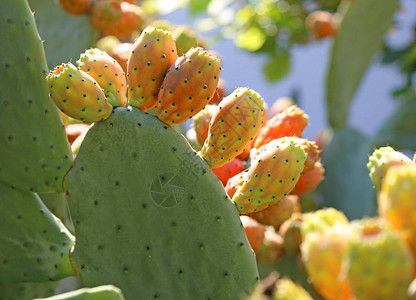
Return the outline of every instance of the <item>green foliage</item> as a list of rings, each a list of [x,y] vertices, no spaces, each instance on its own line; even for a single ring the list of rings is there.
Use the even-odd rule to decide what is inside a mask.
[[[274,53],[269,59],[264,66],[263,69],[264,72],[267,80],[271,82],[276,81],[282,78],[289,72],[290,68],[290,56],[289,52],[287,52],[283,50],[284,51]]]
[[[398,0],[356,0],[350,6],[343,17],[339,30],[334,40],[330,62],[327,77],[327,86],[326,96],[329,124],[335,129],[345,128],[347,124],[349,108],[350,103],[354,95],[363,75],[375,54],[381,47],[384,36],[391,24],[392,17],[398,6]]]

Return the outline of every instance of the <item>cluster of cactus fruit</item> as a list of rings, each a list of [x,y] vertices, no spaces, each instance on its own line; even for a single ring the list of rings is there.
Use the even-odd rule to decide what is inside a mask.
[[[216,55],[200,47],[181,50],[170,31],[147,26],[131,46],[125,68],[104,51],[94,48],[85,51],[75,65],[69,62],[57,66],[48,73],[42,45],[27,0],[6,0],[1,18],[0,66],[4,66],[5,80],[0,83],[1,119],[0,205],[3,216],[0,221],[0,299],[28,299],[51,296],[58,280],[76,275],[85,288],[46,299],[242,299],[313,299],[306,290],[289,279],[273,274],[260,284],[257,264],[273,264],[289,256],[296,256],[316,294],[325,299],[416,299],[410,284],[414,276],[416,253],[416,166],[407,156],[388,147],[377,149],[369,159],[370,176],[378,192],[379,216],[349,222],[343,213],[330,207],[303,214],[299,198],[314,190],[324,178],[324,169],[320,159],[321,150],[316,143],[302,137],[309,118],[298,106],[288,103],[273,106],[270,119],[261,95],[248,88],[238,88],[222,99],[219,60]],[[184,123],[190,118],[193,126],[182,136],[172,125]],[[72,132],[61,123],[68,117],[78,120],[78,128]],[[60,0],[62,5],[81,2]],[[90,1],[97,5],[112,1]],[[24,37],[16,42],[15,36]]]

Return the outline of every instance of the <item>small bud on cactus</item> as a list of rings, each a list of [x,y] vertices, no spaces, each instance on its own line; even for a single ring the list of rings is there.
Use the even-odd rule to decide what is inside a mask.
[[[307,16],[305,22],[306,28],[312,33],[315,39],[322,39],[327,37],[331,37],[336,35],[338,28],[338,21],[334,14],[326,11],[316,11]]]
[[[222,100],[212,118],[207,138],[200,152],[200,156],[205,159],[212,168],[216,168],[221,166],[230,161],[243,151],[245,147],[249,145],[257,134],[261,126],[263,111],[263,100],[259,94],[247,88],[238,88],[233,93]]]
[[[316,162],[311,170],[309,170],[305,172],[303,172],[291,193],[292,194],[298,195],[302,195],[312,191],[319,185],[324,178],[324,174],[325,170],[320,162]]]
[[[388,170],[390,168],[394,166],[409,165],[413,162],[407,156],[400,152],[396,151],[390,147],[382,147],[375,150],[370,157],[368,162],[367,167],[369,171],[369,175],[377,191],[380,191],[382,187],[382,181]]]
[[[240,219],[244,228],[246,235],[251,246],[255,254],[258,252],[263,243],[266,227],[253,219],[249,217],[245,216],[240,216]]]
[[[217,87],[220,74],[220,61],[210,53],[200,48],[192,48],[183,56],[179,57],[176,61],[170,68],[164,80],[158,95],[158,101],[155,112],[159,119],[168,124],[177,124],[182,123],[195,115],[207,105],[212,97]]]
[[[165,76],[171,66],[177,58],[176,48],[174,40],[170,32],[152,27],[147,27],[134,43],[130,53],[127,65],[127,79],[129,87],[129,93],[130,97],[129,104],[144,111],[147,111],[156,105],[159,91]]]
[[[94,4],[90,13],[90,20],[91,26],[104,35],[112,35],[120,39],[130,37],[134,31],[140,30],[143,22],[143,12],[141,8],[134,4],[131,4],[125,1],[115,0],[98,0]]]
[[[306,126],[307,126],[309,117],[300,108],[295,105],[292,105],[270,119],[265,126],[263,126],[258,135],[253,146],[257,148],[275,139],[287,136],[290,137],[294,136],[297,137],[301,137],[302,134]]]
[[[245,163],[239,159],[238,158],[234,158],[233,160],[222,166],[218,168],[212,169],[213,173],[220,179],[224,186],[225,186],[230,178],[238,174],[244,170],[245,168]]]
[[[106,119],[111,114],[112,106],[107,100],[104,93],[98,83],[89,75],[85,72],[78,69],[70,63],[66,63],[56,67],[47,77],[47,80],[51,97],[60,110],[71,117],[89,123]]]
[[[276,203],[291,192],[299,178],[304,167],[304,163],[306,159],[306,155],[302,147],[289,138],[282,138],[266,144],[263,150],[256,156],[256,160],[249,169],[245,181],[241,187],[237,190],[232,199],[235,202],[240,213],[250,213],[263,210],[273,203]]]
[[[413,277],[413,259],[407,245],[398,236],[396,232],[392,231],[382,219],[379,218],[356,220],[351,223],[352,233],[350,241],[347,248],[348,257],[346,262],[345,275],[351,286],[357,299],[364,300],[376,299],[379,300],[406,299],[406,294]]]
[[[58,0],[58,2],[63,9],[69,14],[74,15],[82,15],[88,13],[92,7],[93,0]]]
[[[80,58],[77,62],[78,68],[83,71],[88,73],[92,77],[93,77],[104,91],[106,98],[113,107],[124,106],[127,104],[127,86],[125,74],[121,67],[116,60],[106,53],[96,48],[92,48],[81,54]]]
[[[193,117],[193,121],[192,125],[195,131],[197,139],[200,145],[203,145],[208,136],[209,125],[213,116],[217,109],[217,106],[208,104],[206,107]]]

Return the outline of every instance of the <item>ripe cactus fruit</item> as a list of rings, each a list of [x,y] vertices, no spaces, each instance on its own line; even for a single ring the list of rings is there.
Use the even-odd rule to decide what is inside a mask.
[[[328,228],[336,226],[348,226],[349,222],[347,218],[343,212],[332,208],[325,208],[312,212],[303,214],[303,220],[301,228],[302,239],[306,238],[308,235],[314,232],[324,232]]]
[[[324,178],[324,174],[325,170],[320,162],[316,162],[314,165],[312,170],[309,170],[305,172],[303,172],[291,193],[297,195],[302,195],[314,190],[320,183]]]
[[[299,197],[296,195],[289,195],[284,197],[278,202],[272,204],[265,209],[251,214],[249,216],[261,223],[265,225],[269,225],[279,227],[287,220],[291,217],[294,212],[300,212]]]
[[[212,118],[217,109],[217,106],[208,104],[206,107],[193,117],[193,121],[192,126],[195,131],[196,135],[196,137],[200,145],[203,145],[208,136],[209,125]]]
[[[208,136],[200,152],[200,156],[205,159],[212,168],[216,168],[221,166],[230,161],[239,154],[253,141],[261,126],[263,111],[263,100],[260,95],[256,92],[247,88],[237,88],[234,92],[222,100],[213,116],[209,127]]]
[[[225,186],[230,178],[240,173],[241,172],[245,169],[245,163],[239,159],[238,158],[234,158],[233,160],[218,168],[212,169],[213,173],[219,178],[224,186]]]
[[[223,99],[225,94],[226,94],[226,84],[224,80],[220,78],[218,84],[217,88],[209,103],[212,104],[217,104]]]
[[[383,181],[381,191],[378,197],[378,202],[379,214],[389,223],[392,228],[399,231],[403,239],[407,242],[410,247],[414,257],[416,258],[416,166],[412,165],[407,166],[402,166],[389,169]]]
[[[244,183],[246,172],[242,172],[238,174],[237,174],[229,179],[225,187],[225,190],[230,198],[232,198],[235,193],[241,186]]]
[[[326,11],[314,11],[306,18],[305,23],[306,27],[313,35],[315,39],[322,39],[326,37],[330,37],[334,36],[337,32],[338,28],[338,23],[337,19],[334,14]]]
[[[287,97],[282,97],[275,100],[275,101],[272,105],[270,111],[271,116],[274,116],[280,113],[284,110],[290,106],[295,105],[296,105],[295,101],[291,98]]]
[[[74,15],[80,15],[88,13],[92,7],[93,0],[58,0],[58,2],[63,9],[68,13]]]
[[[127,102],[127,86],[125,74],[118,62],[106,53],[96,48],[92,48],[83,53],[77,63],[79,69],[89,74],[99,85],[104,91],[104,93],[109,103],[114,107],[121,106],[125,106]]]
[[[112,49],[108,51],[108,54],[116,60],[122,68],[125,73],[127,73],[127,64],[129,56],[133,47],[133,43],[121,43],[116,45],[112,48]]]
[[[133,106],[142,110],[147,111],[156,105],[159,91],[165,76],[171,66],[177,58],[175,42],[170,32],[152,27],[146,27],[134,43],[129,56],[127,64],[127,78],[129,89],[129,105]]]
[[[104,35],[112,35],[120,39],[130,37],[134,31],[140,30],[143,22],[143,12],[141,8],[135,4],[131,4],[125,1],[113,0],[99,0],[94,3],[90,13],[90,22],[92,27]]]
[[[261,247],[265,236],[266,228],[265,226],[259,223],[253,219],[247,216],[240,216],[240,219],[243,226],[250,245],[255,253],[257,253]]]
[[[256,157],[256,162],[252,164],[248,171],[247,176],[242,186],[237,190],[232,199],[235,202],[240,213],[250,213],[263,210],[273,203],[276,203],[289,194],[298,180],[303,169],[306,158],[305,151],[290,138],[282,138],[273,141],[265,145],[264,149]]]
[[[69,292],[46,298],[37,298],[33,300],[124,300],[124,297],[120,289],[112,285],[107,285],[103,286],[89,288],[84,288],[74,291]]]
[[[309,116],[304,113],[298,106],[292,105],[283,110],[282,112],[274,116],[268,121],[266,125],[262,127],[254,143],[254,147],[257,148],[275,139],[287,136],[290,137],[294,136],[300,138],[304,130],[308,123]]]
[[[348,224],[346,225],[340,225],[326,228],[321,232],[312,232],[307,235],[300,246],[302,259],[305,267],[315,291],[319,293],[325,300],[347,300],[354,299],[352,291],[348,282],[345,278],[341,278],[343,263],[347,248],[350,231]]]
[[[106,119],[111,114],[112,108],[111,104],[107,100],[103,91],[94,79],[84,71],[78,69],[70,63],[66,63],[56,67],[47,77],[50,94],[55,103],[62,112],[73,118],[89,123]]]
[[[198,47],[190,49],[186,54],[178,58],[168,71],[158,94],[158,102],[156,106],[156,114],[158,118],[167,124],[176,124],[183,123],[203,109],[209,102],[213,95],[217,87],[220,73],[220,61],[210,53]]]
[[[345,268],[345,275],[351,286],[358,300],[376,300],[406,299],[407,289],[413,278],[413,259],[409,250],[404,241],[400,239],[396,232],[389,228],[383,219],[377,218],[369,219],[356,220],[351,223],[352,234],[347,247],[348,256]]]
[[[271,226],[265,231],[263,242],[260,248],[256,254],[256,259],[258,263],[265,264],[275,264],[279,259],[283,257],[284,253],[283,239],[278,233],[277,234]]]
[[[367,167],[369,171],[369,175],[377,191],[381,191],[383,179],[387,172],[389,168],[395,166],[408,165],[412,164],[412,160],[402,153],[394,150],[392,147],[381,147],[375,150],[369,158],[369,163],[368,161]]]

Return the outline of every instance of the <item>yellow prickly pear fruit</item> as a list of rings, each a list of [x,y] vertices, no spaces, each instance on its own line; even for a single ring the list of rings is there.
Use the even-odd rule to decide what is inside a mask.
[[[237,88],[234,92],[222,100],[218,106],[218,108],[212,117],[208,132],[208,136],[200,152],[200,156],[205,159],[212,168],[220,167],[233,159],[239,154],[243,152],[245,147],[249,145],[257,134],[261,127],[263,112],[263,100],[260,95],[256,92],[247,88]]]
[[[407,156],[400,152],[396,151],[391,147],[382,147],[375,150],[369,158],[369,163],[368,161],[367,167],[369,171],[369,175],[377,191],[380,191],[382,187],[382,182],[385,175],[388,169],[394,166],[409,165],[413,162]]]
[[[407,242],[410,247],[414,257],[416,258],[416,166],[412,165],[408,165],[389,169],[383,181],[381,191],[378,197],[378,202],[379,214],[389,223],[392,228],[399,231],[404,240]]]
[[[326,228],[323,232],[314,232],[307,235],[300,246],[302,259],[305,267],[315,291],[321,295],[325,300],[348,300],[353,299],[353,293],[347,280],[341,277],[341,273],[350,234],[350,229],[348,225],[338,225]]]
[[[328,228],[336,226],[348,226],[349,222],[347,218],[344,213],[340,211],[333,208],[325,208],[312,212],[303,214],[303,221],[301,230],[302,234],[302,239],[304,239],[310,234],[314,232],[324,232]]]
[[[192,48],[184,55],[178,58],[168,71],[159,92],[158,101],[155,112],[159,119],[168,124],[177,124],[185,122],[203,109],[209,102],[217,88],[221,69],[219,59],[204,49],[198,47]]]
[[[98,83],[89,75],[85,72],[78,69],[70,63],[66,63],[56,67],[47,77],[47,80],[51,97],[60,110],[70,117],[89,123],[106,119],[112,113],[112,106],[107,100],[104,93]]]
[[[306,159],[305,151],[290,138],[281,138],[273,141],[265,145],[264,149],[256,156],[256,160],[249,169],[245,180],[242,186],[237,190],[232,199],[236,204],[239,212],[245,214],[263,210],[273,203],[276,203],[289,194],[294,187],[299,178],[304,167],[304,163]]]
[[[403,240],[392,230],[388,227],[386,222],[380,218],[369,218],[351,222],[351,236],[347,248],[347,259],[344,267],[346,277],[351,286],[358,300],[380,300],[407,299],[406,294],[413,277],[413,259],[409,249]]]
[[[146,27],[134,43],[127,62],[127,80],[129,88],[129,104],[144,111],[149,110],[157,104],[158,94],[166,74],[171,66],[177,58],[176,46],[172,35],[170,32],[152,27]]]
[[[217,106],[208,104],[206,107],[193,117],[193,122],[192,127],[194,128],[196,135],[196,137],[200,145],[203,145],[205,141],[208,136],[209,125],[211,121],[212,117],[217,109]]]
[[[106,53],[96,48],[92,48],[81,54],[80,58],[77,62],[78,68],[83,71],[87,72],[90,76],[94,78],[103,90],[105,95],[112,106],[125,106],[127,103],[127,85],[124,71],[123,70],[116,60]]]

